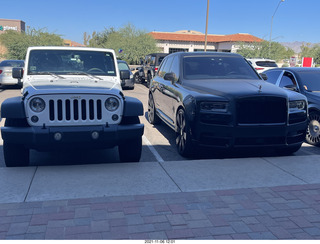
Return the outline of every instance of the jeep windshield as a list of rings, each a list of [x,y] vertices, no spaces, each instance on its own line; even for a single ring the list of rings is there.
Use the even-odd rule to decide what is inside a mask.
[[[85,75],[108,76],[116,76],[116,69],[114,63],[114,58],[112,53],[108,52],[92,51],[70,50],[32,50],[29,55],[28,71],[28,75]]]

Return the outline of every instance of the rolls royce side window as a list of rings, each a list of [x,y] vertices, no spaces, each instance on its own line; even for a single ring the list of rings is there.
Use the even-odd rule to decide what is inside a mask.
[[[296,86],[296,83],[291,73],[286,72],[281,79],[279,86],[281,87],[292,86]]]
[[[173,57],[169,57],[166,61],[162,66],[162,68],[159,73],[159,76],[164,77],[164,75],[170,71],[171,66],[173,59]]]
[[[272,71],[266,72],[267,76],[268,77],[267,82],[274,84],[276,84],[278,79],[279,79],[279,77],[282,72],[283,71],[274,71],[270,70]]]
[[[179,79],[179,71],[180,73],[179,69],[180,71],[179,66],[179,60],[178,56],[175,56],[172,63],[170,72],[174,73],[175,77],[175,81],[178,81]]]

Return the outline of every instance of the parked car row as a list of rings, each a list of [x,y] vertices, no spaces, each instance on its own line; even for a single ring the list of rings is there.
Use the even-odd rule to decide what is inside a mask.
[[[161,121],[174,130],[176,137],[176,145],[178,153],[186,158],[195,156],[198,147],[202,146],[214,149],[270,148],[282,155],[288,155],[298,151],[304,141],[316,146],[320,146],[320,117],[319,90],[320,69],[312,68],[278,68],[274,66],[275,62],[271,60],[262,60],[267,64],[262,74],[256,65],[264,66],[257,60],[248,60],[237,54],[231,53],[203,52],[185,53],[180,52],[171,54],[152,54],[147,58],[149,67],[139,68],[137,72],[133,75],[127,63],[121,60],[117,61],[120,77],[121,88],[133,89],[138,76],[142,79],[146,78],[149,89],[148,96],[148,119],[151,124],[157,124]],[[63,83],[67,75],[84,75],[97,83],[103,79],[98,77],[115,75],[114,71],[105,71],[101,68],[91,67],[85,72],[63,73],[67,64],[58,73],[53,69],[52,63],[48,66],[52,70],[40,71],[41,63],[35,56],[34,60],[30,58],[30,63],[38,61],[38,65],[28,66],[28,75],[34,75],[34,69],[38,69],[36,75],[46,75]],[[27,119],[29,124],[37,124],[36,115]],[[126,122],[120,121],[121,117],[113,115],[112,119],[126,126]],[[54,123],[56,114],[52,112],[49,117],[50,123]],[[8,143],[5,143],[5,158],[9,158]],[[136,121],[129,121],[128,124],[139,124],[139,120],[136,116]],[[57,119],[61,122],[64,118],[57,113]],[[38,106],[42,101],[36,100],[33,106]],[[90,64],[87,58],[79,63]],[[71,111],[71,106],[66,104],[66,111]],[[73,120],[78,120],[79,115],[74,114]],[[14,159],[12,165],[20,165]],[[110,103],[111,107],[116,105],[115,101]],[[22,77],[22,73],[13,77]],[[139,154],[133,161],[138,161]],[[49,110],[53,106],[50,101]],[[129,161],[127,157],[121,161]],[[76,66],[77,69],[87,68]],[[130,108],[125,108],[129,114]],[[123,159],[125,153],[120,153]],[[58,100],[57,107],[61,106]],[[77,58],[82,56],[77,53]],[[156,64],[151,68],[150,64]],[[109,106],[106,101],[105,107]],[[68,82],[74,83],[72,79]],[[67,114],[66,119],[71,116]],[[89,115],[94,116],[95,112]]]

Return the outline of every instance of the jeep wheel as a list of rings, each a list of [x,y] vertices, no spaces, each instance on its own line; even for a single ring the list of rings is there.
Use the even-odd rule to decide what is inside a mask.
[[[140,158],[141,158],[142,144],[142,137],[138,137],[130,140],[127,140],[126,142],[119,145],[118,148],[120,160],[122,162],[139,162]]]
[[[141,136],[136,138],[128,140],[118,145],[118,150],[121,163],[122,162],[139,162],[141,156],[142,146],[142,138]],[[124,125],[138,124],[141,122],[140,121],[139,117],[135,116],[131,116],[129,117],[123,117],[121,124]]]
[[[4,157],[5,163],[7,167],[11,167],[28,166],[29,164],[29,149],[25,148],[24,145],[20,144],[8,143],[4,141],[3,146]]]

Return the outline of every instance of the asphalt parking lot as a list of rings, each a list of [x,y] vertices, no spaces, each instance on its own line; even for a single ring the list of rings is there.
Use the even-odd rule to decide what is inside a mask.
[[[123,212],[115,211],[119,216],[107,214],[108,221],[107,230],[95,236],[97,229],[93,227],[93,213],[91,212],[91,219],[85,218],[90,228],[90,236],[78,235],[84,239],[230,239],[317,239],[319,234],[307,235],[308,231],[319,233],[320,223],[320,210],[315,207],[319,201],[320,167],[320,149],[306,144],[294,155],[285,157],[278,157],[268,152],[249,152],[230,155],[226,154],[205,153],[201,158],[196,160],[186,159],[177,154],[174,144],[174,133],[163,124],[155,126],[149,124],[145,116],[140,119],[145,125],[142,156],[140,163],[120,163],[116,149],[96,151],[49,153],[31,152],[31,163],[30,167],[5,168],[2,150],[2,140],[0,140],[0,213],[4,216],[6,229],[0,231],[0,239],[76,239],[76,235],[68,232],[67,225],[81,229],[85,220],[81,217],[81,224],[72,217],[64,214],[59,225],[50,226],[51,222],[37,224],[31,223],[37,211],[49,211],[47,206],[51,206],[50,210],[57,214],[58,209],[65,208],[74,203],[83,210],[101,201],[119,203],[125,211],[123,204],[139,199],[144,201],[133,214],[137,214],[145,220],[152,215],[166,214],[163,220],[170,221],[170,227],[162,225],[164,230],[156,230],[155,223],[148,229],[145,222],[139,231],[133,232],[136,223],[131,225],[128,218],[125,222],[126,229],[112,229],[115,219],[124,219]],[[212,230],[219,214],[215,213],[215,220],[207,221],[209,217],[204,209],[199,207],[209,203],[203,197],[209,195],[216,196],[222,193],[226,198],[232,196],[233,202],[225,202],[229,208],[240,208],[239,202],[250,197],[251,191],[266,193],[279,208],[270,209],[278,212],[278,216],[270,216],[275,222],[274,229],[288,217],[280,213],[288,211],[293,219],[293,211],[301,211],[300,216],[305,216],[305,211],[309,211],[308,216],[314,215],[319,217],[304,229],[295,221],[289,220],[299,227],[294,229],[283,227],[288,235],[278,235],[269,228],[265,231],[253,231],[241,232],[239,224],[254,225],[262,211],[259,204],[254,215],[245,214],[246,220],[238,218],[234,227],[222,221]],[[287,200],[296,203],[300,199],[281,197],[269,193],[281,189],[292,194],[294,189],[297,197],[304,190],[313,196],[312,207],[304,205],[283,210]],[[160,202],[166,201],[169,206],[184,204],[182,210],[170,209],[176,221],[183,216],[184,224],[178,224],[164,211],[149,213],[148,199]],[[139,83],[133,91],[124,91],[125,95],[134,96],[143,101],[145,114],[147,110],[147,88]],[[196,209],[190,209],[189,197],[197,196],[198,211],[197,228],[189,229],[195,222],[187,222],[191,212],[195,213]],[[9,97],[19,95],[19,90],[7,89],[0,92],[0,102]],[[39,235],[29,231],[33,224],[42,230]],[[13,212],[20,217],[15,226],[11,217],[7,217]],[[25,226],[21,233],[13,231],[17,226]],[[32,208],[33,213],[20,213],[22,209]],[[231,218],[231,213],[222,212],[223,219]],[[55,231],[64,225],[62,234]],[[210,232],[199,234],[200,230],[206,229]],[[28,216],[29,220],[22,221],[22,216]],[[259,203],[266,201],[260,198]],[[205,222],[210,226],[203,226]],[[295,235],[288,230],[295,231]],[[185,216],[187,210],[189,216]]]

